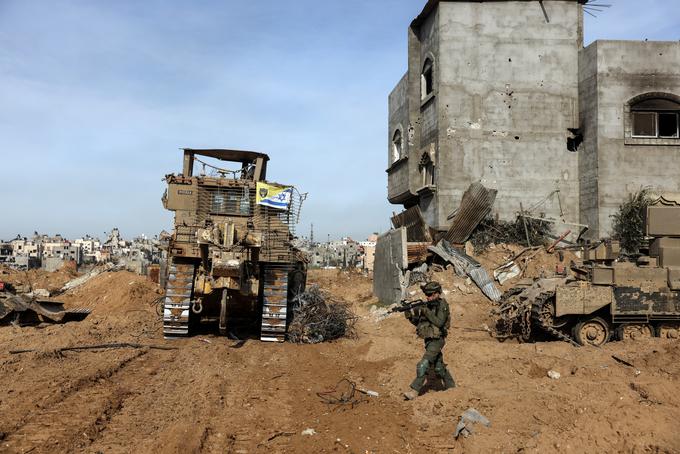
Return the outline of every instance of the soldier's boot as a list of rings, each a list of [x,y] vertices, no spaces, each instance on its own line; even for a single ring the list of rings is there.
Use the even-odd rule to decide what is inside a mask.
[[[430,365],[429,360],[423,359],[416,365],[416,377],[410,385],[410,389],[402,394],[406,400],[411,400],[418,396],[425,382],[427,374]]]
[[[419,393],[411,388],[403,393],[403,396],[405,400],[412,400],[418,397]]]

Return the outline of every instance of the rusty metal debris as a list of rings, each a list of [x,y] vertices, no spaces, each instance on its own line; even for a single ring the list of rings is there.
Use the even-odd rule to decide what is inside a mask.
[[[443,238],[453,244],[460,244],[465,242],[470,236],[483,219],[485,219],[490,213],[497,194],[496,190],[486,188],[480,183],[477,182],[470,185],[463,195],[460,205],[456,211],[449,216],[452,221],[450,228]]]
[[[355,337],[354,327],[357,317],[352,311],[349,305],[344,302],[332,299],[329,295],[321,291],[318,286],[314,285],[304,292],[296,296],[293,303],[293,320],[288,327],[287,340],[296,343],[317,343],[337,339],[343,337]]]
[[[407,241],[416,243],[425,242],[432,243],[432,236],[430,232],[430,229],[425,222],[419,207],[417,205],[410,208],[401,213],[394,215],[391,220],[395,230],[404,227],[407,229]]]
[[[49,323],[65,323],[71,321],[81,321],[89,315],[90,309],[72,309],[68,310],[63,307],[64,303],[60,302],[39,300],[25,295],[14,295],[6,291],[0,293],[0,324],[5,323],[11,323],[17,325],[35,325],[46,322]]]

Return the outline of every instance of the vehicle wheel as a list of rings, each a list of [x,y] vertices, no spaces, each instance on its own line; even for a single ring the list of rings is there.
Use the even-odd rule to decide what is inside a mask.
[[[667,324],[661,324],[657,326],[656,331],[657,336],[664,339],[671,339],[676,340],[680,339],[680,326],[677,324],[671,324],[665,323]]]
[[[617,330],[617,336],[619,340],[637,340],[646,339],[654,337],[654,330],[650,325],[646,324],[624,324],[619,326]]]
[[[606,343],[609,339],[611,334],[609,325],[606,321],[599,317],[595,317],[576,324],[573,330],[573,336],[578,343],[582,345],[589,345],[600,346]]]

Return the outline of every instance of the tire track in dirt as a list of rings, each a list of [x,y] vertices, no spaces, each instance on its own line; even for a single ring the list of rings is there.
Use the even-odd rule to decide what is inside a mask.
[[[128,381],[128,376],[136,374],[136,370],[128,368],[137,362],[145,359],[148,351],[141,350],[117,362],[112,366],[76,380],[72,383],[68,383],[48,404],[42,405],[18,424],[15,430],[6,435],[2,443],[3,450],[10,452],[43,452],[70,451],[86,447],[98,438],[100,433],[105,429],[111,419],[122,407],[125,400],[131,393],[125,386],[119,386],[111,379],[124,383]]]
[[[99,353],[94,361],[89,353],[85,356],[80,353],[57,357],[53,355],[40,353],[15,359],[13,370],[6,370],[7,373],[0,382],[0,387],[8,392],[2,399],[0,418],[0,429],[10,435],[32,420],[34,413],[47,410],[65,400],[72,394],[89,385],[95,384],[98,380],[110,378],[143,353],[137,351],[130,356],[127,352],[121,360],[120,353]],[[41,371],[37,375],[32,371]]]
[[[139,378],[145,382],[145,390],[128,398],[123,409],[112,417],[106,429],[89,450],[109,453],[138,452],[186,453],[199,452],[270,452],[268,448],[259,445],[279,430],[289,430],[290,412],[287,400],[289,392],[282,371],[288,369],[288,359],[277,353],[277,345],[250,342],[242,349],[230,349],[228,340],[217,338],[210,345],[198,344],[196,339],[183,341],[172,360],[162,364],[156,373]],[[136,440],[130,440],[129,433],[136,433]],[[277,441],[277,447],[286,442],[282,439]]]

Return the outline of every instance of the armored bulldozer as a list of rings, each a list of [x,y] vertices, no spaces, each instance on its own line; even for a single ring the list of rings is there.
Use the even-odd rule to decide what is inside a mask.
[[[583,260],[579,263],[572,262],[569,270],[562,276],[535,280],[506,292],[499,305],[493,312],[497,321],[495,333],[498,339],[517,338],[523,341],[549,336],[582,345],[602,345],[612,339],[635,339],[656,337],[680,339],[680,206],[658,206],[648,206],[645,215],[645,228],[648,241],[647,246],[639,251],[634,262],[622,260],[619,244],[615,241],[604,241],[584,247]]]
[[[219,149],[183,149],[183,169],[180,175],[170,174],[165,177],[168,186],[162,200],[165,208],[175,213],[173,233],[168,242],[167,262],[162,273],[162,284],[165,289],[163,316],[164,336],[168,338],[189,335],[203,329],[217,328],[222,335],[237,329],[244,329],[258,334],[262,341],[284,341],[289,318],[289,304],[298,293],[304,291],[306,280],[306,258],[294,245],[294,227],[297,222],[304,197],[292,187],[266,182],[266,173],[269,156],[255,152]],[[194,175],[197,164],[202,165],[202,173]]]

